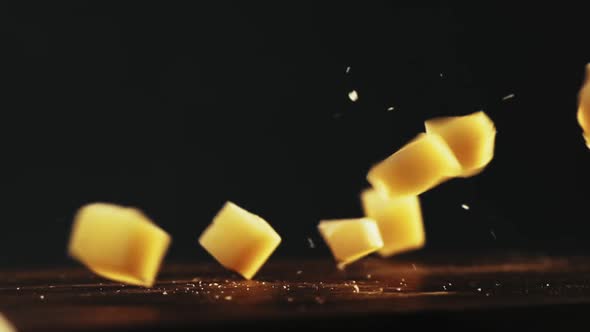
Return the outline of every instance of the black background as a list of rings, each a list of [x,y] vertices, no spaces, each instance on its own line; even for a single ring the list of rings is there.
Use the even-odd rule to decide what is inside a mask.
[[[2,168],[1,198],[0,263],[6,266],[67,264],[66,247],[73,214],[80,205],[99,200],[140,207],[174,237],[169,260],[209,260],[196,239],[226,199],[266,218],[284,238],[276,255],[310,257],[328,254],[315,229],[318,219],[362,216],[357,194],[367,186],[365,175],[370,166],[399,148],[423,129],[423,120],[434,116],[466,114],[483,109],[497,123],[496,157],[485,172],[476,177],[448,182],[422,196],[428,243],[421,256],[446,252],[513,251],[579,254],[590,252],[588,206],[590,175],[590,152],[586,149],[575,116],[578,91],[590,53],[587,13],[581,8],[490,6],[441,5],[425,8],[400,6],[384,2],[319,4],[296,2],[276,4],[205,2],[188,7],[144,3],[126,6],[79,2],[73,4],[4,8],[0,13],[0,108]],[[356,88],[360,98],[353,104],[346,94]],[[316,242],[316,249],[308,248],[308,236]],[[515,98],[502,102],[502,97],[514,93]],[[467,212],[461,208],[463,202],[472,208]]]

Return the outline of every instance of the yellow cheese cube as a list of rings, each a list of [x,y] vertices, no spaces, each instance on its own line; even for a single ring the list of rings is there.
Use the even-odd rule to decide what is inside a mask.
[[[380,235],[378,226],[374,220],[367,218],[362,218],[358,219],[324,220],[318,224],[319,232],[330,249],[340,268],[376,251],[383,247],[383,241]]]
[[[2,314],[0,312],[0,332],[15,332],[17,331],[13,324]]]
[[[438,118],[425,121],[426,132],[432,134],[436,134],[442,137],[451,149],[456,158],[461,165],[462,171],[458,176],[463,177],[467,177],[475,175],[482,171],[493,158],[495,142],[496,130],[493,122],[485,113],[480,111],[464,116],[458,116]]]
[[[586,76],[585,81],[582,87],[579,92],[578,99],[579,97],[579,103],[577,115],[577,119],[579,124],[583,130],[583,136],[585,140],[587,147],[590,148],[590,63],[586,67]]]
[[[418,196],[408,196],[396,198],[390,198],[373,189],[369,189],[362,192],[361,199],[366,216],[376,221],[384,244],[383,248],[377,252],[384,257],[421,248],[425,245],[425,235],[420,202]]]
[[[112,280],[129,284],[149,287],[153,285],[162,260],[171,241],[170,236],[152,222],[140,210],[104,203],[94,203],[82,207],[76,214],[69,245],[69,254],[75,258],[99,275]]]
[[[367,175],[367,179],[375,189],[392,197],[405,196],[416,196],[430,189],[445,180],[456,175],[460,172],[460,165],[448,146],[440,136],[432,134],[420,134],[413,140],[383,161],[374,166]]]
[[[264,219],[241,208],[231,202],[227,202],[215,217],[213,221],[201,235],[199,239],[199,244],[223,266],[240,274],[247,279],[251,279],[262,266],[281,242],[281,238],[275,231]]]

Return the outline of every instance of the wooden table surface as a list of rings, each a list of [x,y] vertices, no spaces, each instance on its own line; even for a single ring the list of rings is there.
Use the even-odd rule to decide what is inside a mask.
[[[148,330],[186,328],[224,330],[243,329],[247,326],[262,327],[279,327],[283,329],[342,326],[388,330],[405,326],[416,328],[432,324],[453,329],[480,330],[509,329],[516,326],[559,327],[583,323],[590,314],[590,258],[581,257],[565,258],[530,256],[503,256],[505,257],[440,258],[418,261],[369,258],[339,272],[332,260],[271,260],[252,281],[247,281],[212,262],[170,265],[163,267],[156,286],[149,289],[124,285],[99,278],[82,268],[7,270],[0,272],[0,311],[21,331]]]

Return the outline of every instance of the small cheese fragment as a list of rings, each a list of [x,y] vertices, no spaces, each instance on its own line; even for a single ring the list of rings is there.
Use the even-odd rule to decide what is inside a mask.
[[[2,314],[0,312],[0,332],[15,332],[17,331],[13,324]]]
[[[585,81],[581,89],[580,89],[578,97],[579,101],[577,116],[578,123],[582,127],[583,131],[583,136],[585,140],[587,147],[590,148],[590,64],[587,64],[586,69],[586,76]]]
[[[391,197],[416,196],[432,188],[447,179],[460,173],[460,165],[448,146],[440,136],[432,134],[426,134],[422,133],[406,145],[383,161],[374,166],[367,175],[367,179],[375,189]]]
[[[199,244],[223,266],[240,274],[247,279],[251,279],[271,255],[281,242],[281,238],[271,226],[262,218],[243,209],[231,202],[225,204],[199,238]]]
[[[383,242],[377,224],[373,219],[366,218],[355,219],[323,220],[318,225],[318,230],[326,243],[330,249],[340,268],[376,251],[383,247]]]
[[[458,176],[463,177],[469,177],[480,173],[489,163],[492,160],[494,153],[496,130],[493,122],[484,112],[480,111],[468,115],[437,118],[425,121],[426,132],[432,134],[436,134],[442,137],[451,149],[461,165],[462,171]]]
[[[134,285],[150,287],[154,284],[157,273],[171,240],[169,235],[152,222],[140,210],[104,203],[94,203],[82,207],[76,214],[69,245],[69,254],[100,276],[116,281]]]
[[[377,223],[384,245],[378,252],[381,256],[386,257],[396,254],[422,248],[425,243],[425,234],[420,203],[418,196],[408,196],[396,198],[390,198],[373,189],[368,189],[361,194],[361,198],[364,211],[367,217],[374,219]]]

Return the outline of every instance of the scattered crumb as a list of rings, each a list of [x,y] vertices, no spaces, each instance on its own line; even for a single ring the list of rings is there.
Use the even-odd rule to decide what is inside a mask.
[[[356,285],[353,285],[354,293],[359,293],[360,290],[359,289],[358,285],[354,284]]]
[[[225,296],[224,299],[228,301],[231,301],[232,300],[232,296]]]
[[[45,297],[44,295],[40,295],[39,297],[42,301],[43,299],[44,301]]]
[[[398,287],[397,289],[396,287],[396,291],[400,292],[401,290],[402,292],[402,288]]]
[[[510,94],[505,96],[501,99],[504,101],[511,99],[515,97],[515,94]]]
[[[480,292],[482,291],[482,288],[477,288],[477,291]]]
[[[317,296],[316,295],[315,300],[316,302],[320,304],[324,304],[325,303],[325,299],[323,297]]]
[[[191,281],[196,282],[200,281],[200,278],[196,277],[191,280]]]
[[[438,75],[442,78],[443,78],[443,74],[442,72]]]
[[[392,106],[391,106],[387,108],[387,111],[393,111],[396,109]]]
[[[292,302],[295,300],[291,297],[287,297],[287,302]]]
[[[448,286],[452,286],[453,284],[450,282],[448,282]]]
[[[497,239],[496,235],[493,229],[492,230],[491,228],[490,233],[494,239],[495,241]]]
[[[496,288],[497,287],[501,286],[501,283],[497,281],[495,283]]]
[[[550,284],[548,283],[547,282],[546,287],[550,287]]]
[[[168,295],[167,291],[165,291],[161,293],[163,294],[161,295]]]
[[[215,299],[219,299],[219,295],[215,295]]]
[[[296,273],[298,275],[300,275],[304,272],[302,270],[298,270]]]
[[[372,277],[372,275],[371,274],[367,274],[366,277],[367,279],[371,279]]]
[[[16,290],[20,290],[20,287],[17,287]]]
[[[312,237],[308,237],[307,239],[309,247],[313,249],[314,247],[315,249],[315,244],[311,238]]]
[[[442,286],[444,291],[447,291],[447,289],[445,285]]]
[[[488,297],[490,296],[490,293],[486,293],[485,296]]]
[[[415,270],[417,270],[417,268],[415,264],[412,264],[412,268]]]
[[[345,72],[347,75],[350,71],[351,67],[349,66],[348,65]]]
[[[357,91],[355,90],[353,90],[348,93],[348,95],[349,99],[353,102],[355,102],[357,101],[359,97]]]
[[[466,204],[462,204],[461,206],[464,210],[468,210],[471,208]]]

